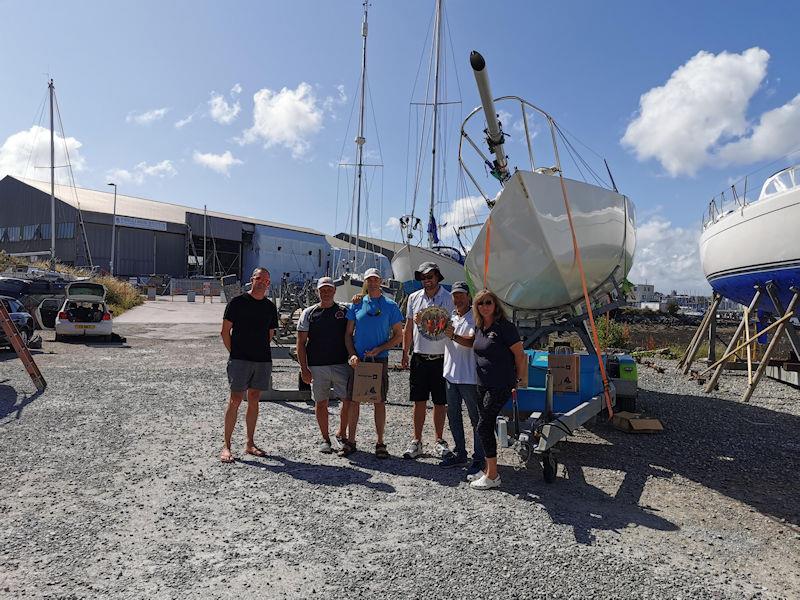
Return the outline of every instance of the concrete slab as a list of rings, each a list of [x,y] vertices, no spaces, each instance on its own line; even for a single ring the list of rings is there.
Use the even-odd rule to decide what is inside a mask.
[[[114,323],[125,324],[153,324],[157,323],[176,324],[180,323],[207,324],[212,324],[220,325],[222,320],[226,304],[220,302],[218,297],[211,303],[207,297],[205,304],[200,297],[198,302],[191,303],[186,301],[186,296],[175,296],[174,300],[170,297],[159,297],[154,301],[145,301],[145,303],[126,312],[122,315],[114,319]]]

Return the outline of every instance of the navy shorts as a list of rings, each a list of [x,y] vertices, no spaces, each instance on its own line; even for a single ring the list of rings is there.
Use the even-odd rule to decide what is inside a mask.
[[[268,389],[271,375],[272,366],[272,362],[257,362],[238,359],[229,359],[227,365],[227,375],[230,386],[230,390],[234,392],[243,392],[249,389],[261,390],[262,391]]]

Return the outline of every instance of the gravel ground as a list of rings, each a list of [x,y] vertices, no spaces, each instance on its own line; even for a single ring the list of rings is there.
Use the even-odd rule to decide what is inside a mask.
[[[359,451],[349,460],[318,454],[313,411],[304,404],[262,403],[257,439],[270,456],[220,465],[221,421],[226,398],[225,357],[214,326],[119,326],[128,344],[113,346],[54,343],[50,332],[36,358],[51,385],[38,397],[13,353],[0,354],[0,597],[6,598],[504,598],[800,598],[800,392],[774,382],[764,382],[749,405],[739,404],[743,375],[725,375],[720,391],[707,397],[694,382],[640,365],[640,408],[664,422],[663,435],[628,435],[599,424],[561,444],[558,482],[546,485],[537,464],[523,470],[508,450],[501,454],[502,490],[479,493],[469,489],[460,472],[438,468],[434,459],[379,461],[368,453],[374,441],[370,410],[363,409]],[[387,441],[395,457],[402,452],[410,433],[410,409],[406,404],[407,374],[392,371]],[[276,386],[296,384],[296,366],[289,361],[275,361]],[[234,438],[237,453],[244,442],[241,421]],[[432,441],[430,418],[426,426],[428,448]]]

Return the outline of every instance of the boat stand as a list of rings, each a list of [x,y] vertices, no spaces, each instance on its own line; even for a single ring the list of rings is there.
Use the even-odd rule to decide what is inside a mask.
[[[713,371],[706,384],[705,392],[709,393],[714,390],[727,361],[742,350],[746,348],[748,376],[748,385],[741,398],[742,402],[748,402],[765,372],[770,365],[771,358],[779,342],[785,334],[796,356],[800,356],[800,335],[789,322],[800,302],[800,288],[794,287],[789,289],[793,296],[785,310],[778,294],[778,287],[770,280],[763,286],[756,286],[754,295],[739,324],[722,357],[717,361],[709,360],[710,365],[695,376],[699,378]],[[780,316],[755,335],[751,335],[749,323],[751,315],[756,311],[764,292],[768,295],[775,309],[775,314]],[[692,340],[678,368],[683,368],[683,373],[688,373],[705,332],[711,328],[716,318],[716,306],[712,312],[710,308]],[[756,365],[753,354],[753,346],[758,336],[772,332],[772,336],[763,355]],[[745,339],[740,343],[743,333]],[[715,340],[709,341],[713,345]]]
[[[722,299],[720,294],[714,293],[712,302],[705,314],[699,326],[677,366],[678,369],[683,369],[683,373],[687,374],[695,357],[701,346],[704,338],[707,332],[709,333],[709,358],[713,355],[715,343],[716,316],[717,310]]]

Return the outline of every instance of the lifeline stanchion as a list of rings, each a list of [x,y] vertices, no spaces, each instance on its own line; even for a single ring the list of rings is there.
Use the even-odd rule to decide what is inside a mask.
[[[26,345],[23,341],[16,326],[12,320],[4,304],[0,301],[0,326],[20,359],[38,391],[42,392],[46,389],[47,384],[42,374],[35,363],[34,359]]]

